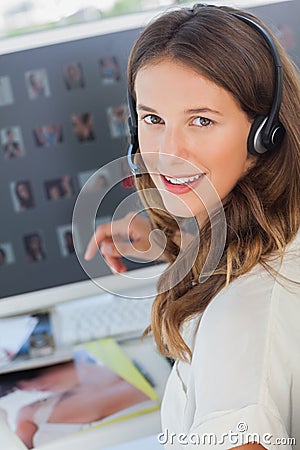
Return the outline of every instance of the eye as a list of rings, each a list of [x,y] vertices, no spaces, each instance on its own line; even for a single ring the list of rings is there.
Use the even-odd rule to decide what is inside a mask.
[[[146,123],[150,125],[154,125],[163,123],[162,119],[159,116],[151,114],[149,114],[145,116],[141,119]]]
[[[212,120],[209,119],[204,117],[196,117],[192,122],[192,124],[201,127],[206,127],[212,124],[213,123]]]

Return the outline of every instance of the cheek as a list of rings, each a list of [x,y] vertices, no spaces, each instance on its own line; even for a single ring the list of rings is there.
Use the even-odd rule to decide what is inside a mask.
[[[244,126],[241,133],[241,129],[236,128],[222,136],[222,139],[217,139],[214,143],[214,148],[211,148],[211,151],[203,155],[203,163],[207,168],[209,172],[209,177],[220,198],[224,199],[234,187],[238,181],[246,172],[252,162],[248,154],[247,149],[248,127]]]
[[[155,147],[156,146],[152,145],[151,140],[148,139],[144,137],[140,137],[139,140],[140,155],[137,158],[141,158],[144,166],[145,166],[147,171],[148,171],[152,178],[157,174],[158,151],[155,151]],[[139,164],[138,159],[137,159],[137,164],[138,162]]]
[[[162,130],[160,127],[147,125],[139,121],[138,126],[139,145],[141,153],[151,152],[155,152],[159,151],[160,143],[162,136]]]
[[[143,155],[151,151],[154,151],[155,146],[153,144],[153,139],[149,138],[151,137],[146,135],[148,134],[139,129],[138,133],[139,139],[139,146],[141,154]]]
[[[233,171],[237,170],[238,171],[243,170],[245,164],[248,158],[247,145],[248,134],[250,126],[245,126],[241,129],[233,128],[234,129],[229,129],[227,133],[220,136],[217,141],[214,149],[212,149],[212,153],[207,157],[210,157],[211,164],[218,168],[218,167],[225,172],[228,170]]]
[[[223,199],[234,187],[240,178],[242,178],[245,173],[248,166],[247,161],[247,152],[244,156],[244,153],[239,146],[236,153],[230,152],[219,154],[215,161],[215,165],[212,169],[211,174],[211,180],[220,197]]]

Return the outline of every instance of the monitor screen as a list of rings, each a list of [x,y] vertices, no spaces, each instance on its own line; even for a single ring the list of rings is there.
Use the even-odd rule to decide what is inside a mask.
[[[125,156],[128,139],[126,93],[126,69],[129,52],[140,30],[136,27],[128,29],[10,52],[1,55],[0,82],[0,207],[1,214],[0,253],[0,308],[10,298],[19,297],[19,302],[26,301],[24,294],[42,291],[45,299],[45,290],[88,280],[89,274],[82,267],[75,252],[74,239],[76,238],[78,252],[83,254],[91,233],[83,238],[75,235],[76,231],[72,230],[72,215],[76,199],[83,186],[100,167],[104,168],[87,187],[87,195],[96,196],[106,193],[95,215],[95,225],[110,221],[122,200],[135,191],[133,182]],[[105,278],[111,274],[111,270],[103,259],[93,270],[93,277]],[[124,157],[116,163],[120,171],[119,182],[111,186],[111,168],[106,164]],[[128,270],[145,266],[126,261]]]

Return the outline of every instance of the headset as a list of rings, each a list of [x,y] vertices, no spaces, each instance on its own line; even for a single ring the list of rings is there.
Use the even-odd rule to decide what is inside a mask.
[[[244,22],[257,31],[264,39],[267,44],[273,59],[275,71],[274,76],[274,86],[273,101],[268,115],[258,115],[254,120],[251,126],[247,141],[247,149],[249,153],[255,156],[259,156],[275,150],[279,148],[285,135],[285,128],[279,118],[279,113],[282,97],[282,65],[279,53],[274,41],[267,31],[260,25],[251,19],[236,13],[229,13]],[[136,177],[140,177],[142,174],[140,166],[133,161],[134,155],[137,151],[139,146],[138,137],[138,123],[136,108],[136,102],[128,89],[129,120],[128,118],[131,142],[128,149],[127,156],[128,163],[132,174]],[[208,6],[199,4],[193,8],[200,6]]]

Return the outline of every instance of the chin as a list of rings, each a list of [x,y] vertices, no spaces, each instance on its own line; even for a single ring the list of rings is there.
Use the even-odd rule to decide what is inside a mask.
[[[174,216],[185,218],[195,217],[202,214],[206,212],[204,205],[200,201],[196,202],[195,201],[191,202],[186,202],[181,198],[167,192],[160,191],[163,203],[165,208],[168,213]],[[198,203],[197,205],[194,203]]]

